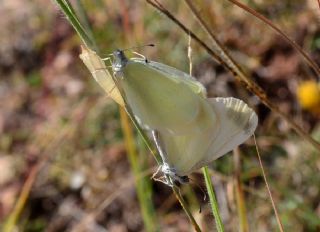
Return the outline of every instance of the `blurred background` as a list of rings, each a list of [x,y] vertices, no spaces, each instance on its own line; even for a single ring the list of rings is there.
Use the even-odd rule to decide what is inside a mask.
[[[31,183],[32,187],[16,219],[15,231],[146,231],[133,176],[124,143],[117,105],[107,96],[93,79],[79,58],[81,41],[53,1],[32,0],[28,1],[2,0],[0,6],[0,219],[2,225],[14,212],[16,202],[24,187]],[[259,126],[256,132],[257,141],[281,218],[287,231],[320,231],[320,155],[313,147],[295,134],[287,125],[235,80],[233,76],[192,41],[192,59],[194,76],[207,87],[209,96],[231,96],[241,98],[254,108],[259,116]],[[203,17],[209,22],[219,40],[227,47],[236,61],[268,94],[273,101],[319,141],[320,137],[320,90],[318,78],[294,49],[267,26],[227,1],[198,0],[197,4]],[[189,72],[188,37],[162,14],[158,12],[144,1],[115,0],[71,1],[81,19],[88,19],[101,56],[105,56],[116,49],[154,43],[155,47],[145,47],[137,50],[148,58]],[[226,231],[239,231],[237,190],[243,194],[250,231],[277,231],[277,225],[260,171],[252,139],[240,147],[241,163],[231,153],[212,163],[212,175]],[[316,63],[320,64],[320,10],[315,0],[300,0],[268,1],[253,0],[244,2],[270,19],[299,44]],[[187,218],[174,197],[170,188],[154,181],[148,181],[154,209],[154,225],[161,231],[192,231]],[[196,218],[205,231],[214,231],[214,222],[208,201],[203,201],[203,194],[199,188],[192,184],[181,188]],[[162,0],[163,4],[189,27],[206,41],[210,41],[200,27],[183,1],[172,1]],[[145,170],[144,177],[149,180],[157,164],[137,134],[138,163]],[[201,186],[203,182],[201,175],[196,174],[192,176]],[[242,185],[241,190],[234,188],[237,177]],[[199,204],[203,210],[199,214]]]

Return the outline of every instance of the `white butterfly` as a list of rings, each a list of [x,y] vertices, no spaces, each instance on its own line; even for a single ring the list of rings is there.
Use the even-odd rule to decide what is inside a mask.
[[[241,100],[234,98],[206,98],[206,92],[202,84],[189,75],[172,67],[159,63],[139,58],[128,59],[120,49],[114,52],[113,70],[128,104],[139,123],[145,128],[151,130],[157,147],[162,158],[163,163],[160,169],[166,175],[166,184],[173,185],[175,181],[182,183],[188,182],[188,174],[206,165],[230,151],[247,140],[254,132],[257,126],[258,118],[254,111]]]

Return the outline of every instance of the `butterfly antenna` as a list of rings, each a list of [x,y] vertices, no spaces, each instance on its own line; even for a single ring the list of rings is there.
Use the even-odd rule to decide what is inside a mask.
[[[135,49],[145,47],[153,47],[156,45],[154,44],[150,43],[152,44],[147,44],[139,46],[137,46],[125,49],[121,50],[122,51],[132,50]]]
[[[131,50],[144,47],[148,46],[149,47],[154,47],[155,45],[151,43],[152,44],[147,44],[139,46],[132,47],[124,49],[117,49],[116,51],[123,53],[125,51]],[[107,57],[113,57],[115,52],[114,52],[107,54],[106,58]],[[133,51],[133,53],[138,55],[144,58],[146,61],[147,63],[147,59],[142,55]]]

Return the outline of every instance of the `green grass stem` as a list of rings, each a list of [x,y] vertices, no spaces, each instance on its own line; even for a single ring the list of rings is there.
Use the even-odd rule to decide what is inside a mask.
[[[152,190],[150,180],[148,177],[138,178],[144,170],[143,169],[138,157],[137,150],[134,138],[132,127],[125,111],[123,108],[120,108],[121,121],[126,147],[131,168],[133,172],[135,179],[137,193],[140,204],[141,211],[146,231],[152,232],[155,231],[159,231],[156,221],[156,215],[152,201]]]
[[[218,232],[224,232],[224,225],[223,225],[219,210],[218,204],[215,194],[214,189],[209,172],[207,167],[203,167],[202,170],[204,176],[205,182],[209,197],[210,201],[211,208],[215,221],[216,227]]]

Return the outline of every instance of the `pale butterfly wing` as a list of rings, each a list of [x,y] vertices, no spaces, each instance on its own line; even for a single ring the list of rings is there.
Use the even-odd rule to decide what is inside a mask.
[[[182,82],[189,86],[193,92],[205,98],[206,98],[207,93],[205,87],[198,81],[193,77],[184,72],[181,71],[173,67],[160,63],[152,61],[148,61],[147,64],[148,66],[153,68],[157,70],[170,78],[171,78],[178,81],[178,82]],[[136,58],[131,59],[131,60],[145,64],[146,64],[146,61],[142,59]]]
[[[198,130],[192,133],[188,133],[188,132],[183,135],[175,135],[168,133],[162,133],[160,132],[158,136],[160,145],[163,149],[164,153],[163,162],[167,164],[177,175],[182,176],[190,174],[191,171],[194,170],[195,165],[201,162],[206,156],[208,150],[212,142],[218,135],[220,128],[220,120],[217,116],[217,114],[211,106],[205,99],[201,99],[201,109],[199,115],[193,123],[192,126],[198,128]]]
[[[195,165],[192,171],[196,170],[208,164],[224,155],[246,141],[249,137],[253,135],[258,123],[258,118],[255,112],[245,103],[242,100],[231,97],[227,98],[209,98],[208,100],[212,106],[219,114],[219,118],[227,119],[221,121],[220,129],[218,135],[215,139],[211,144],[204,159],[202,161]]]
[[[79,57],[80,57],[94,78],[98,83],[111,98],[119,104],[119,105],[124,106],[124,102],[119,90],[116,86],[111,75],[107,69],[104,62],[103,61],[94,51],[82,46],[82,52]]]
[[[146,128],[164,132],[166,131],[173,134],[183,134],[187,132],[191,133],[198,128],[190,126],[199,113],[200,105],[199,98],[203,99],[203,92],[201,84],[190,78],[189,84],[186,77],[174,69],[163,70],[162,68],[155,68],[155,62],[147,61],[140,59],[133,60],[128,60],[126,64],[119,73],[121,77],[117,77],[120,85],[126,97],[127,102],[140,124]],[[197,93],[194,92],[197,88]]]
[[[227,119],[222,121],[220,134],[211,146],[205,162],[209,162],[220,157],[233,149],[247,140],[251,136],[252,136],[257,126],[258,122],[258,118],[255,112],[245,103],[242,100],[230,97],[231,98],[213,98],[207,99],[210,103],[219,113],[219,117]],[[213,158],[211,154],[215,154]]]
[[[174,170],[177,175],[182,176],[187,175],[196,170],[204,166],[225,154],[244,142],[252,135],[257,125],[258,119],[254,111],[250,108],[241,100],[233,98],[211,98],[206,101],[215,116],[213,117],[215,123],[207,123],[208,128],[201,132],[194,134],[187,134],[183,136],[176,136],[160,132],[159,137],[166,153],[165,161]]]

